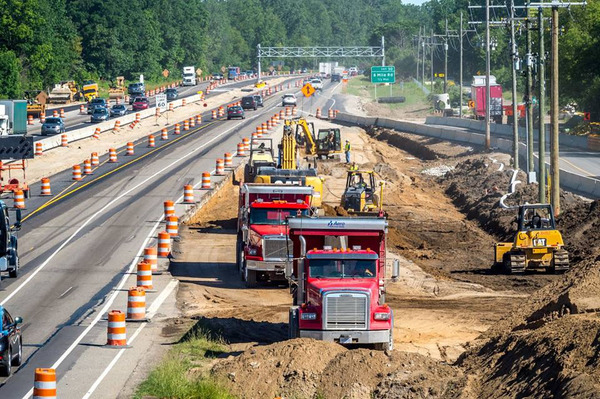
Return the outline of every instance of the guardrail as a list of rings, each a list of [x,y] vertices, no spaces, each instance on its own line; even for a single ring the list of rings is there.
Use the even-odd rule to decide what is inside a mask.
[[[485,135],[480,133],[463,130],[459,130],[443,127],[396,120],[387,118],[369,117],[363,117],[340,112],[336,117],[335,121],[347,124],[366,127],[373,126],[384,128],[457,142],[481,146],[485,145]],[[584,176],[561,169],[560,174],[560,181],[561,187],[570,191],[595,199],[600,198],[600,180]],[[492,136],[491,141],[492,146],[503,152],[512,153],[512,140],[496,136]],[[520,158],[526,160],[527,147],[520,142],[519,151]]]

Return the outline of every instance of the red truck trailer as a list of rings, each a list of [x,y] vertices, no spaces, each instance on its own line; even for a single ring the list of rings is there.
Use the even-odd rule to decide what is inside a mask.
[[[308,216],[311,211],[312,187],[297,186],[274,184],[244,184],[240,187],[238,221],[237,254],[237,264],[242,277],[248,287],[255,287],[258,281],[285,281],[285,267],[292,253],[287,236],[287,219],[299,216]]]
[[[393,349],[393,312],[385,302],[386,244],[387,222],[385,218],[365,217],[343,218],[313,218],[301,217],[288,220],[288,233],[293,249],[293,259],[287,264],[286,273],[294,299],[289,315],[289,338],[306,337],[346,344],[375,344],[379,349],[388,350]]]
[[[476,119],[485,119],[486,109],[486,76],[474,76],[471,88],[471,99],[473,102],[473,109]],[[496,123],[502,123],[503,108],[502,87],[496,83],[496,78],[492,75],[490,75],[490,98],[491,102],[490,111],[490,118]]]

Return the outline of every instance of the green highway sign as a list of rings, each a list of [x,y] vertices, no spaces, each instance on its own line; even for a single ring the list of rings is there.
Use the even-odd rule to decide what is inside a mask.
[[[372,66],[371,69],[371,83],[395,83],[395,66]]]

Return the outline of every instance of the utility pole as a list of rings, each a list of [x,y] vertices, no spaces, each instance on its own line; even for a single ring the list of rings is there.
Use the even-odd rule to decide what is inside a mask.
[[[532,37],[531,33],[532,27],[532,23],[529,17],[529,8],[527,8],[526,31],[526,88],[526,103],[527,133],[528,143],[527,147],[528,155],[528,165],[527,169],[528,173],[528,183],[531,183],[535,181],[534,174],[535,176],[534,143],[534,119],[533,98],[534,94],[533,81],[533,72]],[[527,6],[529,7],[530,2],[528,1]]]
[[[433,96],[434,90],[434,62],[433,64],[434,56],[434,38],[433,29],[431,29],[430,48],[431,66],[430,64],[431,74],[431,93]]]
[[[486,55],[486,90],[485,123],[485,149],[490,151],[491,145],[490,116],[490,104],[491,100],[490,95],[490,0],[485,0],[485,13],[486,17],[485,26]]]
[[[459,39],[459,44],[460,48],[459,53],[460,64],[459,69],[459,109],[459,117],[461,118],[463,117],[462,113],[463,99],[463,14],[461,10],[460,16]]]
[[[551,201],[555,215],[560,214],[560,183],[559,146],[559,124],[558,120],[559,112],[559,69],[558,46],[558,37],[559,29],[558,25],[559,19],[557,6],[552,6],[551,46],[552,50],[551,54],[552,58],[551,91]]]
[[[516,43],[514,21],[514,0],[511,0],[510,5],[510,31],[511,39],[512,83],[512,98],[513,120],[513,169],[519,169],[519,137],[518,114],[517,85],[517,64],[519,60]]]
[[[539,164],[538,168],[539,172],[538,184],[539,188],[538,199],[540,203],[546,203],[546,175],[545,152],[545,68],[544,63],[545,59],[544,36],[544,30],[543,7],[538,7],[538,28],[539,44],[538,67],[539,95],[538,99],[539,109],[539,136],[538,140],[539,148]]]
[[[421,39],[421,29],[422,27],[420,25],[419,29],[419,33],[417,45],[417,55],[416,60],[417,58],[416,67],[416,79],[418,80],[420,75],[419,74],[420,53]]]
[[[444,50],[445,54],[444,61],[444,86],[443,93],[447,93],[447,85],[448,53],[448,21],[446,18],[445,23],[445,29]]]

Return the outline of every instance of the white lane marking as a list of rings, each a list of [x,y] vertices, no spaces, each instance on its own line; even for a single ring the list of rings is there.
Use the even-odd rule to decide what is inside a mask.
[[[57,369],[95,325],[108,310],[114,301],[127,280],[147,244],[153,236],[155,231],[164,218],[163,214],[152,228],[149,234],[116,288],[102,309],[93,320],[89,326],[80,334],[54,364],[52,368]],[[201,149],[230,131],[240,126],[244,121],[240,121],[239,123],[226,130],[209,141],[180,158],[174,161],[169,165],[131,189],[119,196],[93,215],[70,237],[33,273],[36,274],[69,242],[81,229],[107,207],[122,197],[170,167],[191,155]],[[22,398],[26,399],[32,396],[33,392],[33,388]],[[34,276],[30,276],[18,289],[21,289]],[[251,120],[263,115],[265,113],[261,113],[249,118]],[[6,298],[2,304],[7,301],[16,293],[14,291],[10,296]],[[182,201],[183,195],[176,200],[177,203]],[[264,111],[272,110],[277,105],[274,105]],[[201,180],[193,186],[195,188],[201,184]]]
[[[59,299],[63,297],[69,292],[73,289],[73,286],[70,287],[64,292],[59,296]]]
[[[178,280],[172,279],[150,306],[147,312],[147,317],[151,318],[155,315],[159,308],[175,288],[178,284]],[[121,349],[104,370],[98,378],[82,398],[83,399],[88,399],[98,387],[111,370],[116,364],[125,351],[125,349]],[[131,346],[137,337],[148,323],[141,323],[139,326],[126,343]]]

